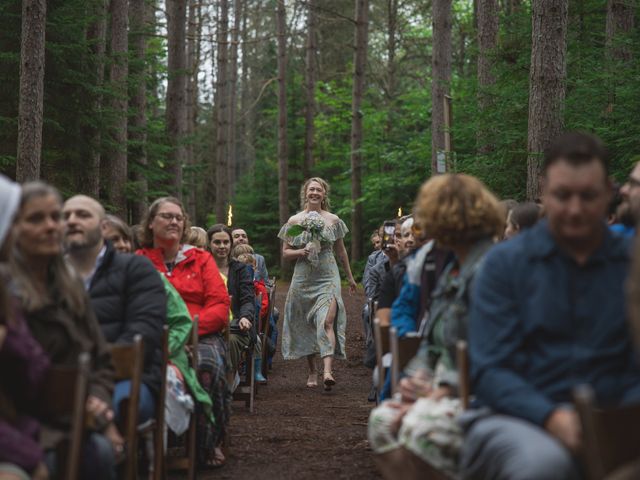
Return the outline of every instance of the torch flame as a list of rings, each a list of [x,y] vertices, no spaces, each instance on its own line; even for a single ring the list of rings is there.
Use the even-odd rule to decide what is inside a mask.
[[[231,227],[233,223],[232,224],[233,214],[233,206],[230,204],[228,209],[227,224],[228,227]]]
[[[403,208],[399,207],[398,212],[397,214],[398,218],[402,217],[402,209]]]

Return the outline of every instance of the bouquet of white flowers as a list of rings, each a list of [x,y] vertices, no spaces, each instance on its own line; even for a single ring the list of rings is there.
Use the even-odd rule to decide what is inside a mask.
[[[315,268],[319,261],[319,254],[321,247],[321,243],[320,242],[325,240],[324,233],[325,221],[319,213],[313,211],[308,213],[300,224],[290,226],[287,231],[287,235],[291,237],[297,236],[305,232],[307,232],[311,240],[307,244],[305,248],[309,248],[309,254],[307,259]]]

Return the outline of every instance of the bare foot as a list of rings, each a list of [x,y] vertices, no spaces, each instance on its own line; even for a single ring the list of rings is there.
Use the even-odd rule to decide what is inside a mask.
[[[311,372],[313,373],[309,373],[308,379],[306,385],[309,388],[314,388],[318,386],[317,376],[317,372]]]

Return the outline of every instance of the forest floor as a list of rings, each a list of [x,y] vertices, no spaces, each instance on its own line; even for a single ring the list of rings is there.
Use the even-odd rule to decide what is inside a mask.
[[[343,299],[347,313],[347,361],[335,361],[334,369],[337,385],[328,393],[320,386],[314,390],[306,387],[307,372],[305,359],[284,362],[279,347],[266,386],[259,386],[254,413],[250,414],[241,402],[234,402],[230,428],[231,434],[230,456],[224,468],[198,474],[198,479],[254,480],[259,479],[284,480],[307,480],[325,478],[359,480],[381,478],[375,470],[366,438],[366,423],[373,404],[366,401],[371,385],[371,373],[362,363],[364,344],[362,330],[361,311],[365,296],[360,292],[352,296],[344,288]],[[287,284],[278,284],[276,307],[283,313]],[[278,328],[282,332],[282,314]]]

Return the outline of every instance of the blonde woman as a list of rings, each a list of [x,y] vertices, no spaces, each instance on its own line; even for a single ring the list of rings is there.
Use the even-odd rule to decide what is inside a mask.
[[[315,356],[319,354],[323,362],[323,383],[325,390],[330,390],[336,382],[332,372],[333,358],[345,359],[345,338],[346,312],[341,297],[340,277],[334,253],[338,256],[346,273],[352,294],[356,289],[356,284],[351,272],[349,261],[343,240],[348,230],[343,221],[329,211],[329,184],[321,178],[313,177],[303,184],[300,196],[302,211],[290,218],[277,235],[283,240],[283,255],[285,259],[297,261],[285,304],[282,352],[284,359],[307,358],[309,371],[307,387],[318,387]]]

